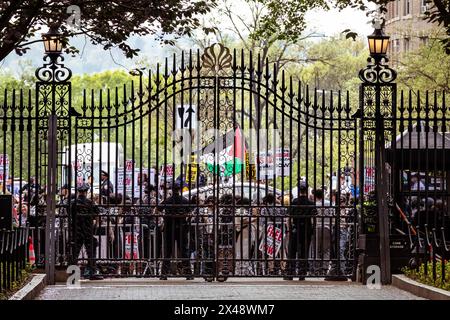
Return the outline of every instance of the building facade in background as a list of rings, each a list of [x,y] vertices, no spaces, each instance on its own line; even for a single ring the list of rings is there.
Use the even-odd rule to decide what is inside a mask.
[[[402,53],[418,49],[422,45],[426,45],[437,31],[437,25],[428,22],[424,20],[426,11],[430,8],[432,4],[427,4],[427,0],[394,0],[387,5],[385,30],[386,34],[390,36],[389,56],[395,65]]]

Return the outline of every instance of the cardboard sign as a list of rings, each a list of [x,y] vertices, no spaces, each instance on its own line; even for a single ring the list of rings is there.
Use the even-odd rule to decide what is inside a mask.
[[[273,255],[277,256],[282,244],[282,240],[285,235],[283,234],[281,229],[277,227],[275,227],[271,224],[268,224],[266,230],[266,234],[263,234],[263,237],[259,247],[259,250],[264,253],[264,252],[269,256],[273,256]],[[267,243],[264,242],[267,240]],[[274,255],[274,251],[275,249],[275,253]]]
[[[125,253],[124,258],[127,259],[139,259],[138,238],[139,234],[135,232],[134,234],[130,232],[125,232]],[[133,253],[133,256],[130,255]]]

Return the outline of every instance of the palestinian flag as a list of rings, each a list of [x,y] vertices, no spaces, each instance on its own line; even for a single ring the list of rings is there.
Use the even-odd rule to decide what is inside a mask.
[[[203,154],[200,158],[202,162],[206,164],[208,170],[221,176],[228,177],[240,173],[244,170],[245,162],[245,145],[241,130],[237,126],[236,130],[231,130],[222,137],[223,141],[222,148],[221,150],[215,150],[211,145],[208,150],[214,149],[212,153]]]

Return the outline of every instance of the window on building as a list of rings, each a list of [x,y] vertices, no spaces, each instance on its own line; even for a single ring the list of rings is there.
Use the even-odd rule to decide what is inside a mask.
[[[429,40],[428,36],[424,36],[420,37],[421,46],[422,45],[428,45]]]
[[[395,47],[394,45],[395,49],[395,53],[398,53],[400,50],[400,39],[396,39],[395,42]]]
[[[411,0],[405,0],[404,5],[404,15],[409,15],[411,12]]]
[[[395,40],[391,40],[391,53],[394,54],[398,53],[400,50],[400,40],[398,39],[393,39]]]
[[[398,17],[400,14],[400,0],[397,0],[395,3],[395,17]]]
[[[427,0],[421,0],[421,4],[420,13],[425,13],[428,9],[428,7]]]
[[[410,48],[410,40],[409,38],[405,38],[404,41],[404,46],[403,50],[404,52],[408,52]]]

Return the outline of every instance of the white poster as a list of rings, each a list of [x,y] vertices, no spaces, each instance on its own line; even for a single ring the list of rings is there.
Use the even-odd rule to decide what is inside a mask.
[[[260,152],[257,161],[259,173],[260,178],[273,179],[274,173],[276,177],[285,176],[289,176],[290,172],[291,159],[290,154],[290,150],[287,148],[278,148],[274,154],[272,150]]]
[[[134,167],[132,160],[126,160],[126,173],[123,168],[117,168],[117,192],[122,194],[125,186],[126,194],[131,197],[133,188],[134,188],[134,197],[139,197],[141,193],[141,187],[142,189],[142,196],[144,193],[144,186],[139,185],[139,177],[141,173],[148,176],[148,168],[140,168]],[[153,177],[154,180],[154,174]]]

